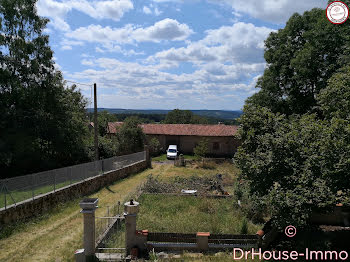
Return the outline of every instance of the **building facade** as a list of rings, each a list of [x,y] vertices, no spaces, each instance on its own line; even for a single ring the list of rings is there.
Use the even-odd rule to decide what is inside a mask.
[[[240,144],[237,134],[238,126],[231,126],[219,124],[220,125],[208,125],[186,124],[142,124],[142,128],[148,142],[153,138],[157,138],[160,143],[162,149],[165,152],[169,145],[177,145],[179,152],[185,154],[193,154],[193,149],[196,147],[200,140],[205,138],[209,141],[208,155],[220,157],[229,156],[233,156],[237,150],[237,149]],[[109,136],[115,135],[122,124],[121,122],[108,123],[107,132]]]

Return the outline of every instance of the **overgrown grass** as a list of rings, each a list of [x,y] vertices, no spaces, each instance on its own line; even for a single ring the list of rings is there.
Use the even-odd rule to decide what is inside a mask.
[[[147,229],[153,232],[172,232],[187,233],[204,232],[228,234],[239,234],[243,231],[249,234],[254,234],[263,226],[254,224],[250,221],[246,220],[245,216],[238,210],[234,208],[234,204],[232,199],[216,199],[201,197],[168,196],[164,195],[152,195],[144,194],[139,198],[140,206],[140,211],[138,216],[137,223],[139,229]]]
[[[230,262],[234,261],[232,253],[225,252],[221,252],[214,254],[206,254],[185,252],[183,254],[179,255],[173,255],[166,259],[162,259],[161,256],[156,253],[151,253],[149,262],[150,261],[155,261],[159,262],[164,261],[178,261],[185,262],[189,261],[194,262],[204,262],[208,261],[213,262]],[[248,259],[243,258],[238,261],[260,261],[260,260],[256,258],[257,259],[253,260],[248,257]]]
[[[74,261],[74,251],[82,246],[83,220],[80,211],[79,203],[80,199],[77,199],[58,206],[57,208],[48,212],[43,216],[0,229],[2,235],[0,239],[0,261],[24,261],[28,262],[35,261],[55,261],[57,262]],[[215,176],[216,173],[227,174],[233,179],[238,175],[239,170],[231,164],[221,164],[216,166],[214,170],[202,169],[195,165],[189,165],[186,167],[175,167],[172,165],[163,165],[154,163],[153,168],[118,181],[112,185],[101,190],[88,197],[99,197],[99,207],[96,211],[96,216],[103,216],[106,211],[106,207],[114,205],[118,200],[122,203],[125,200],[139,196],[139,186],[144,183],[150,174],[158,176],[161,180],[170,181],[176,177],[189,178],[193,176],[203,177],[208,176]],[[123,241],[121,237],[121,245],[123,245]]]
[[[167,159],[166,154],[162,154],[162,155],[156,157],[152,157],[152,161],[157,161],[159,162],[168,160]],[[197,160],[197,157],[192,155],[184,155],[184,158],[187,160]]]

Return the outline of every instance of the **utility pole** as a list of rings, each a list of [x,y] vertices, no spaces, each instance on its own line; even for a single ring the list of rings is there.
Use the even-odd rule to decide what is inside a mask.
[[[94,85],[94,139],[95,157],[95,161],[97,161],[99,160],[98,143],[98,125],[97,108],[97,87],[95,82]]]

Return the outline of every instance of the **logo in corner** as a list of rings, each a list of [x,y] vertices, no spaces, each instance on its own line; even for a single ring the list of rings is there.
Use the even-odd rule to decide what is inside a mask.
[[[347,5],[340,1],[335,1],[331,3],[330,3],[327,8],[326,10],[326,14],[329,21],[334,24],[341,24],[345,22],[348,19],[349,15],[349,10]]]

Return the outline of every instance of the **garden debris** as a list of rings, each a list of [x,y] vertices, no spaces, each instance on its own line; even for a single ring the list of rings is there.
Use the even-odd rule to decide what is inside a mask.
[[[181,193],[186,194],[196,194],[197,192],[197,190],[186,190],[182,189],[181,192]]]
[[[141,190],[146,193],[173,193],[196,194],[209,194],[207,193],[222,195],[229,195],[229,193],[225,190],[223,186],[224,182],[224,175],[220,174],[217,174],[210,177],[203,177],[193,176],[186,178],[181,177],[177,176],[169,183],[161,181],[158,176],[154,177],[152,174],[148,176],[147,181],[143,185]]]

